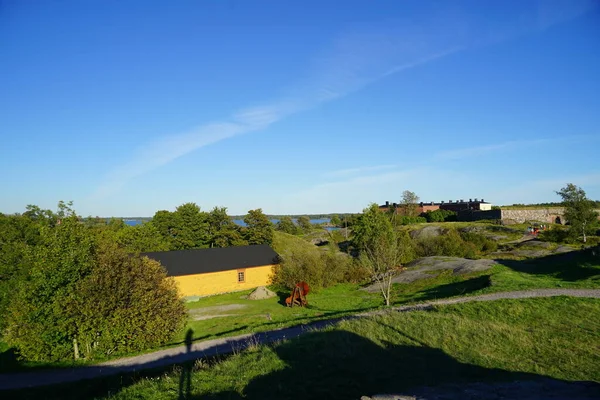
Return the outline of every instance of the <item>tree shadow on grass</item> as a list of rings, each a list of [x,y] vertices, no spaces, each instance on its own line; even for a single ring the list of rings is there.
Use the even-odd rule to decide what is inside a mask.
[[[45,371],[31,370],[0,375],[0,397],[13,399],[81,399],[98,397],[116,393],[142,379],[160,377],[177,365],[183,367],[180,385],[180,398],[188,398],[191,372],[194,361],[201,358],[209,364],[229,357],[232,353],[241,351],[253,343],[270,343],[299,336],[308,330],[321,329],[340,321],[342,317],[333,320],[329,319],[272,331],[244,335],[237,337],[217,339],[209,344],[205,342],[190,343],[193,333],[190,329],[186,336],[186,346],[177,353],[160,357],[149,355],[147,359],[135,364],[120,366],[112,364],[59,368],[55,368]],[[356,317],[348,316],[343,319],[352,319]],[[37,384],[39,387],[29,387]]]
[[[523,260],[519,260],[497,259],[496,262],[518,272],[539,275],[548,275],[561,280],[572,282],[588,279],[600,280],[600,247],[596,247],[583,250],[551,255],[543,257]]]
[[[495,368],[486,368],[460,362],[439,349],[425,346],[396,329],[393,329],[409,339],[410,345],[397,345],[387,342],[381,346],[357,334],[342,330],[312,332],[293,340],[279,344],[273,348],[278,356],[287,364],[286,368],[254,379],[243,389],[243,397],[233,391],[226,391],[211,395],[193,397],[199,399],[357,399],[362,396],[380,393],[399,393],[410,394],[412,388],[471,382],[524,381],[539,380],[542,376],[530,373],[513,372]],[[600,394],[600,385],[594,383],[591,388]]]

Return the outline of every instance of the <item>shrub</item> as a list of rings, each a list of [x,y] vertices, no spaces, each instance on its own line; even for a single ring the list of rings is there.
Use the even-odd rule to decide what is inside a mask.
[[[497,242],[483,235],[471,232],[467,232],[461,231],[460,235],[463,241],[471,243],[475,245],[478,252],[482,253],[493,252],[497,250],[498,246]]]
[[[41,230],[41,243],[32,250],[32,262],[29,279],[20,285],[12,300],[8,310],[5,340],[17,349],[21,357],[33,361],[58,361],[72,359],[78,355],[92,359],[97,353],[105,355],[140,350],[165,343],[182,325],[186,316],[184,306],[172,281],[166,278],[166,272],[158,263],[132,256],[109,240],[99,238],[77,220],[76,215],[63,219],[61,224],[53,228],[47,227]]]
[[[399,216],[397,220],[397,223],[402,225],[406,225],[420,223],[426,223],[427,219],[424,217],[418,216],[414,217],[410,216]]]
[[[560,228],[556,227],[551,227],[553,228],[547,230],[543,230],[539,233],[538,238],[543,241],[549,242],[560,243],[570,242],[571,238],[567,229]]]
[[[442,222],[457,221],[457,213],[449,210],[437,209],[439,210],[429,211],[420,215],[426,219],[427,222]]]
[[[420,239],[415,241],[416,253],[418,257],[435,256],[447,256],[469,258],[475,258],[486,252],[494,251],[498,248],[496,242],[481,235],[474,233],[463,232],[459,233],[454,229],[450,229],[443,235],[433,237]]]
[[[275,269],[272,283],[290,288],[294,286],[297,282],[304,281],[308,283],[312,288],[316,290],[334,285],[338,283],[349,282],[357,283],[366,280],[366,272],[347,254],[338,252],[336,246],[331,246],[326,252],[318,249],[304,248],[297,248],[280,254],[281,258],[280,265]]]

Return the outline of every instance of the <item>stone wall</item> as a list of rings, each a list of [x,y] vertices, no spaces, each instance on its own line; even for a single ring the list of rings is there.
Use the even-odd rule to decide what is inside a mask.
[[[564,208],[560,207],[556,207],[552,208],[528,209],[501,209],[501,220],[506,221],[514,221],[518,223],[521,223],[529,221],[536,221],[550,223],[559,223],[564,224],[567,222],[564,216]],[[600,209],[595,210],[598,214],[598,218],[600,221]]]
[[[510,220],[519,223],[523,223],[527,221],[536,221],[548,223],[564,223],[564,208],[555,207],[557,208],[523,209],[501,209],[501,219],[504,221]]]

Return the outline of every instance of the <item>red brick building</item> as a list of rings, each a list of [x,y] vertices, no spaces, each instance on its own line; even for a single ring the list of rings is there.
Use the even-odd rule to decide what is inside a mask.
[[[469,201],[459,200],[454,201],[450,199],[448,202],[442,201],[438,203],[433,202],[427,203],[422,202],[417,205],[417,214],[425,213],[428,211],[434,211],[440,209],[457,212],[467,210],[491,210],[491,203],[484,202],[484,199],[469,199]],[[380,210],[386,212],[390,210],[391,207],[398,214],[402,213],[402,208],[400,204],[387,202],[383,205],[378,206]]]

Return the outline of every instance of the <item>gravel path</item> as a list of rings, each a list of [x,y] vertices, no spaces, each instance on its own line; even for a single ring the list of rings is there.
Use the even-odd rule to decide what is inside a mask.
[[[241,350],[253,344],[269,343],[296,337],[302,334],[334,324],[340,321],[383,314],[391,311],[404,312],[420,310],[426,310],[438,305],[454,304],[477,301],[491,301],[501,299],[515,299],[539,297],[567,296],[600,298],[600,289],[539,289],[537,290],[506,292],[441,300],[362,313],[342,318],[319,321],[305,325],[279,329],[255,334],[244,334],[226,338],[209,340],[193,343],[189,347],[183,346],[166,349],[155,352],[132,357],[118,359],[91,366],[19,373],[0,374],[0,390],[7,390],[34,387],[71,382],[173,365],[201,358],[230,353]]]

